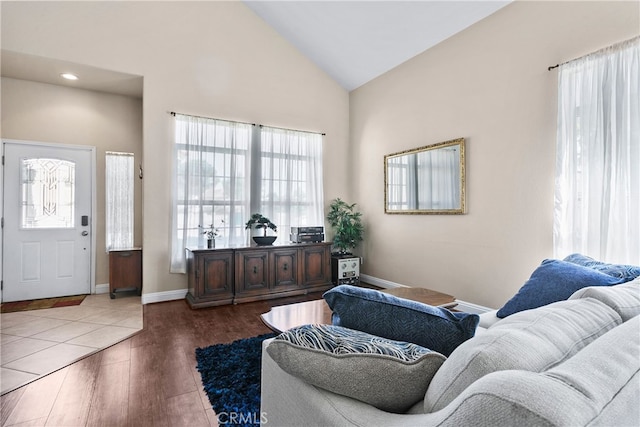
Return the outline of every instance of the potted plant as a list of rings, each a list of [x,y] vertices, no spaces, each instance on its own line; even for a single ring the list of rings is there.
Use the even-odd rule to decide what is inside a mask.
[[[340,255],[351,254],[351,250],[357,246],[363,239],[364,227],[362,223],[361,213],[355,210],[356,204],[349,204],[343,201],[338,197],[331,202],[327,216],[328,223],[335,231],[333,243],[334,252]]]
[[[208,228],[206,230],[203,226],[199,225],[197,226],[204,231],[201,233],[207,236],[207,248],[215,248],[215,239],[221,234],[219,228],[213,226],[213,224],[210,224]],[[221,220],[221,223],[224,224],[224,220]]]
[[[277,226],[266,217],[259,213],[254,213],[250,218],[245,225],[245,229],[251,229],[252,227],[256,229],[263,229],[263,236],[253,236],[253,239],[256,244],[260,246],[272,245],[277,238],[277,236],[267,236],[267,229],[270,229],[277,233]]]

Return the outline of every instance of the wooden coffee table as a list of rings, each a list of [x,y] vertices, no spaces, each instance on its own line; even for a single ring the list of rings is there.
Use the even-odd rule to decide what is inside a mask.
[[[332,312],[324,299],[316,300],[274,307],[268,312],[261,315],[261,319],[269,328],[278,333],[295,327],[307,324],[331,324],[331,318]],[[449,308],[453,307],[457,304],[453,296],[424,288],[420,288],[402,287],[403,288],[382,289],[381,291],[389,294],[439,307]]]

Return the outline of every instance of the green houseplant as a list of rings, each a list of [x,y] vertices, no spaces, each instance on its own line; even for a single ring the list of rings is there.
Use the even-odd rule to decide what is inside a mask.
[[[355,209],[356,204],[349,204],[337,197],[330,203],[327,218],[329,224],[335,231],[333,246],[336,251],[333,253],[344,254],[351,254],[351,250],[357,246],[363,239],[364,227],[362,223],[362,214]]]
[[[260,246],[271,245],[276,240],[277,236],[267,236],[267,230],[270,229],[277,233],[277,226],[266,217],[259,213],[254,213],[250,218],[245,225],[245,229],[249,229],[253,228],[258,229],[263,229],[263,236],[253,236],[253,240]]]

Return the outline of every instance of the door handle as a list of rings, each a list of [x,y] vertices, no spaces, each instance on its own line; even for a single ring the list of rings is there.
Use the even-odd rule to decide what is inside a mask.
[[[84,231],[80,234],[83,236],[88,236],[89,232],[88,231]]]

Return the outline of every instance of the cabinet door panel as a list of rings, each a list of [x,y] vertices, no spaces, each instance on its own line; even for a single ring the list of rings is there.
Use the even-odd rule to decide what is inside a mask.
[[[236,252],[236,294],[261,293],[267,292],[269,287],[268,276],[269,269],[268,266],[268,251],[258,251]]]
[[[303,271],[304,273],[303,282],[307,286],[330,284],[330,250],[329,246],[313,246],[302,249],[303,257]]]
[[[271,280],[272,288],[275,292],[298,288],[300,281],[298,259],[298,250],[294,248],[295,249],[283,249],[273,250],[271,253],[271,258],[272,275]]]
[[[232,253],[226,253],[224,254],[209,254],[201,257],[202,268],[201,268],[202,276],[199,281],[199,296],[202,298],[207,298],[219,296],[233,296],[233,284]]]
[[[233,301],[234,289],[234,260],[233,251],[229,250],[218,251],[214,250],[208,251],[186,249],[188,284],[188,292],[186,296],[186,300],[192,308],[197,308],[228,304]]]

